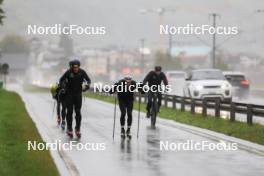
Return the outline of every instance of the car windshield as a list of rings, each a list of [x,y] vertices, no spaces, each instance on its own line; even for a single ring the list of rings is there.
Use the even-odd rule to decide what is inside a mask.
[[[243,75],[226,75],[224,76],[228,79],[226,80],[233,81],[240,81],[245,80],[245,76]]]
[[[194,71],[192,74],[191,80],[225,80],[225,78],[221,71],[216,71],[211,70],[207,71]]]

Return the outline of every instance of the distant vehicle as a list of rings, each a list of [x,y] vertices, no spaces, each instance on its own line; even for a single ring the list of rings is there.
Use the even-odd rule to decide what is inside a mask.
[[[169,84],[170,86],[171,84],[171,89],[172,91],[168,94],[178,95],[182,96],[183,94],[183,89],[185,84],[185,80],[187,77],[187,76],[186,72],[182,71],[174,71],[170,70],[172,71],[167,71],[166,74]]]
[[[245,74],[240,72],[225,72],[223,73],[226,78],[232,86],[232,91],[234,96],[241,98],[248,98],[249,95],[250,85],[248,78],[247,80]]]
[[[201,69],[199,70],[195,70],[191,71],[191,72],[186,80],[186,83],[184,89],[184,96],[189,97],[196,99],[215,99],[219,98],[221,101],[226,102],[231,102],[232,100],[232,87],[231,85],[226,79],[221,71],[217,69]]]

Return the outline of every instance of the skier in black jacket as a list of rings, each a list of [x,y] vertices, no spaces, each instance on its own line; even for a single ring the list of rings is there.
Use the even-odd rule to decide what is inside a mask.
[[[135,81],[130,77],[128,76],[124,78],[115,83],[114,88],[111,93],[117,92],[118,99],[120,111],[121,111],[120,121],[121,127],[121,137],[123,138],[126,136],[129,138],[131,138],[130,129],[131,129],[132,121],[132,115],[134,99],[134,93],[136,90],[136,81]],[[125,133],[125,123],[126,119],[125,117],[127,113],[127,127],[126,134]]]
[[[67,114],[66,118],[67,120],[67,132],[66,132],[68,136],[73,137],[72,122],[73,118],[72,116],[73,112],[73,108],[74,108],[76,116],[75,117],[76,121],[75,132],[76,135],[79,139],[81,136],[80,130],[81,122],[81,116],[82,96],[82,92],[88,90],[90,85],[91,81],[87,74],[84,70],[80,68],[80,61],[76,60],[74,60],[70,62],[70,69],[66,71],[62,77],[60,79],[60,83],[66,81],[66,94]],[[86,82],[86,84],[83,89],[83,83]]]

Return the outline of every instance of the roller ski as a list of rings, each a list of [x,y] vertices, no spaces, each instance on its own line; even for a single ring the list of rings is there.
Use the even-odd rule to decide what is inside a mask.
[[[68,134],[66,135],[72,139],[73,137],[73,132],[69,130],[67,130],[66,134]]]
[[[125,139],[126,138],[125,129],[123,128],[121,128],[121,139]]]
[[[65,120],[62,120],[61,124],[61,128],[64,132],[65,128]]]
[[[130,132],[130,128],[128,128],[126,132],[126,136],[130,141],[132,137],[132,136]]]

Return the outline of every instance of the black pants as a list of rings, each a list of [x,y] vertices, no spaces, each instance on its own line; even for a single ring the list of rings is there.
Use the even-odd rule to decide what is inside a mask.
[[[150,109],[152,105],[153,97],[154,93],[152,92],[148,92],[148,96],[147,109],[146,107],[147,111],[150,111]],[[158,106],[158,110],[160,108],[162,99],[162,96],[160,92],[157,92],[157,96]]]
[[[127,113],[127,127],[131,127],[132,123],[132,118],[133,104],[133,100],[125,100],[119,99],[119,106],[121,113],[120,121],[121,127],[124,127],[125,125],[125,119],[126,121],[125,117]]]
[[[56,106],[57,116],[59,119],[60,115],[60,105],[61,105],[58,99],[56,99]]]
[[[58,100],[57,98],[56,102],[57,100],[57,116],[62,118],[62,120],[65,120],[66,116],[66,106],[67,106],[65,98],[63,99]]]
[[[81,113],[82,99],[82,95],[80,94],[69,94],[66,99],[67,107],[67,117],[66,115],[67,121],[67,129],[71,131],[72,131],[72,126],[73,116],[72,118],[73,112],[73,108],[75,111],[76,117],[75,115],[76,124],[75,128],[76,130],[80,130],[81,122]]]

